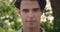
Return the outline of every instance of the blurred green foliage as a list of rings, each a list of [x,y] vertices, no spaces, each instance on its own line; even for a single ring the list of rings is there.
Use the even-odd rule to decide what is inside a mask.
[[[15,0],[14,0],[11,2],[8,0],[0,0],[0,26],[2,30],[1,29],[0,32],[3,31],[8,32],[12,32],[20,28],[21,27],[21,23],[20,23],[17,21],[18,17],[17,9],[15,8],[14,4]],[[4,29],[2,29],[2,28],[3,28]]]
[[[10,1],[8,0],[0,0],[0,32],[16,32],[16,30],[20,29],[22,25],[21,24],[18,20],[18,15],[17,10],[14,5],[15,0]],[[42,22],[41,25],[41,27],[45,28],[46,32],[52,32],[53,30],[53,24],[51,23],[49,23],[48,19],[46,22]],[[49,12],[49,11],[48,10],[48,12]]]

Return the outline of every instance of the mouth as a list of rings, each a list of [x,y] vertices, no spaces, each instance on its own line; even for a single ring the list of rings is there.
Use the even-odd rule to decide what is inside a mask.
[[[26,21],[29,22],[31,24],[32,24],[36,21],[32,20],[29,20],[31,21]]]
[[[35,22],[33,20],[29,20],[31,21],[27,21],[30,22]]]

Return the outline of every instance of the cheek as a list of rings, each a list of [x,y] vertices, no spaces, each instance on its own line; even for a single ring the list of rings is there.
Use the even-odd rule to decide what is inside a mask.
[[[25,24],[26,22],[25,16],[23,15],[21,15],[22,23]]]
[[[43,13],[39,13],[39,12],[34,15],[38,18],[40,18],[42,14]]]
[[[40,20],[42,13],[37,13],[36,15],[35,13],[36,20],[39,21],[40,21]]]
[[[26,18],[27,15],[22,13],[21,15],[22,21],[25,21],[27,17]]]

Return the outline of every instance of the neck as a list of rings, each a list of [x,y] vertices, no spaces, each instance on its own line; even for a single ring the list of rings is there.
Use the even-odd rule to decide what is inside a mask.
[[[32,28],[28,28],[23,26],[23,32],[40,32],[40,26]]]

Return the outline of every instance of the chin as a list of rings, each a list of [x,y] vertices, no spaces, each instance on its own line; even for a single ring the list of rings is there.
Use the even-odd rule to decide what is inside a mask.
[[[28,28],[34,28],[36,26],[32,25],[28,25]]]
[[[32,28],[36,27],[36,23],[26,23],[26,27],[31,28]]]

